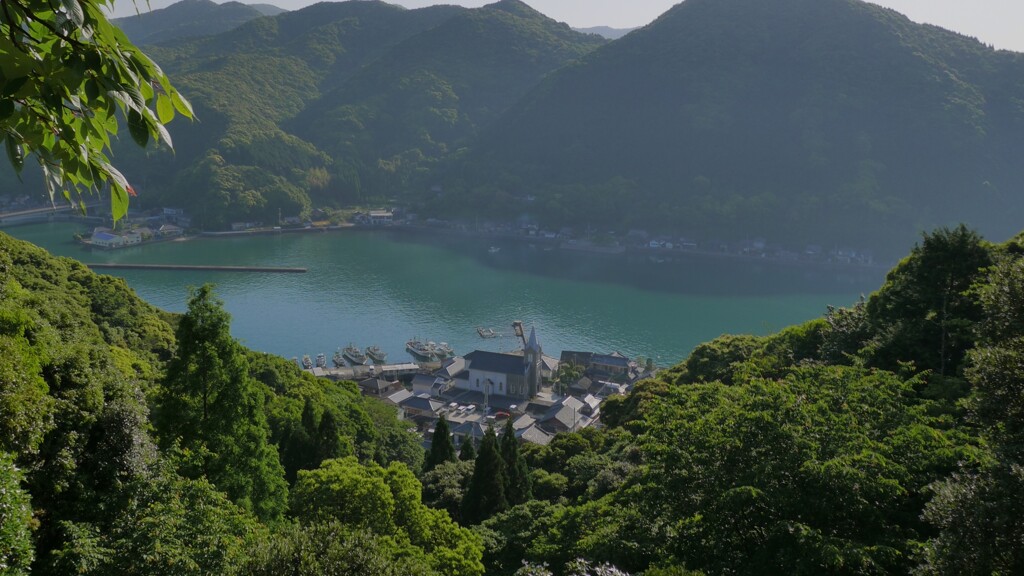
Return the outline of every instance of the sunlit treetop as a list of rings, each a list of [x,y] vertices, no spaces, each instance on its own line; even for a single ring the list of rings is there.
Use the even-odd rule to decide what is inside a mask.
[[[111,137],[117,137],[120,117],[126,121],[132,139],[142,147],[151,142],[173,145],[165,126],[177,114],[192,118],[191,105],[176,91],[160,68],[136,47],[104,16],[103,9],[112,7],[114,0],[1,0],[0,5],[0,134],[12,166],[20,173],[28,157],[34,157],[40,165],[51,201],[59,190],[68,201],[84,205],[82,197],[109,185],[113,217],[117,220],[127,212],[128,197],[135,191],[110,161]]]

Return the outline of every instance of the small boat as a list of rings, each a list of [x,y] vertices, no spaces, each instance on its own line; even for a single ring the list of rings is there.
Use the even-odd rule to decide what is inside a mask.
[[[316,367],[321,368],[326,368],[327,362],[326,356],[323,352],[316,355],[315,363]]]
[[[344,357],[354,365],[366,365],[369,361],[366,355],[357,347],[351,344],[348,347],[344,348],[343,353]]]
[[[445,360],[454,357],[455,353],[452,347],[448,343],[442,342],[439,344],[435,345],[434,349],[435,355],[439,360]]]
[[[500,247],[492,246],[488,249],[488,251],[491,255],[492,254],[498,253],[500,251]]]
[[[378,346],[374,345],[366,348],[365,353],[374,363],[383,364],[385,363],[387,358],[387,354],[381,350]]]
[[[334,354],[332,360],[334,365],[338,368],[345,367],[347,364],[344,357],[343,352],[341,348],[338,348]]]
[[[494,338],[498,336],[497,332],[490,328],[478,327],[477,331],[480,337],[487,339]]]
[[[302,368],[307,369],[311,369],[313,366],[313,362],[308,354],[302,357],[301,364]]]
[[[407,342],[407,351],[416,359],[423,362],[431,362],[437,359],[436,358],[432,343],[425,343],[415,338]]]

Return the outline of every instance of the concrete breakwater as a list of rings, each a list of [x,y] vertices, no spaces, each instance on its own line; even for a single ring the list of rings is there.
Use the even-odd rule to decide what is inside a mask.
[[[204,271],[248,272],[265,273],[307,273],[307,268],[283,267],[245,266],[197,265],[153,264],[86,263],[87,268],[99,270],[109,269],[154,270]]]

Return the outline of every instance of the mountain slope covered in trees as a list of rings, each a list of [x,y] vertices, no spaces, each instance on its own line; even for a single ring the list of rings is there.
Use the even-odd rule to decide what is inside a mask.
[[[546,17],[517,0],[504,0],[481,8],[461,13],[432,28],[401,43],[335,90],[325,94],[287,125],[294,133],[317,145],[334,159],[334,186],[360,193],[362,189],[389,192],[416,186],[436,161],[452,154],[519,100],[547,74],[604,43],[601,39],[580,34]]]
[[[530,211],[538,218],[581,225],[652,228],[712,239],[747,239],[760,236],[777,242],[864,246],[895,256],[905,250],[919,230],[966,221],[993,235],[1005,237],[1015,232],[1024,210],[1021,192],[1024,111],[1018,104],[1024,89],[1024,55],[996,51],[972,39],[913,22],[893,11],[856,0],[687,0],[646,27],[609,44],[550,76],[456,160],[443,180],[450,195],[444,211],[478,215]],[[533,209],[521,200],[535,197]]]
[[[138,299],[122,280],[96,275],[72,260],[52,257],[43,251],[0,233],[0,570],[5,574],[280,574],[280,565],[304,565],[312,574],[344,569],[367,574],[481,574],[479,539],[420,501],[419,485],[411,470],[419,470],[424,457],[417,438],[408,432],[390,407],[361,396],[354,384],[322,382],[301,373],[292,362],[243,349],[229,334],[229,318],[208,286],[193,292],[186,315],[162,313]],[[324,507],[328,495],[339,503],[357,498],[374,516],[356,516],[351,508]]]
[[[131,42],[137,45],[153,44],[216,34],[231,30],[252,19],[279,14],[285,11],[270,5],[255,6],[232,1],[218,4],[210,0],[182,0],[165,8],[148,11],[141,11],[136,15],[115,19],[111,22],[125,32]]]
[[[291,215],[307,212],[312,202],[335,205],[393,191],[391,173],[418,173],[499,115],[551,71],[603,42],[597,37],[574,32],[513,0],[479,9],[439,6],[410,10],[380,2],[323,3],[275,17],[253,20],[230,32],[206,38],[151,47],[152,54],[191,98],[200,121],[175,128],[175,154],[153,154],[148,157],[126,147],[118,153],[127,176],[158,203],[192,206],[199,225],[222,228],[234,220],[276,221],[278,214]]]

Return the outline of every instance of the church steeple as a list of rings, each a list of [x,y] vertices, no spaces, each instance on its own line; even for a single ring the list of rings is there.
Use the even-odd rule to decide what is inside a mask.
[[[542,349],[537,337],[535,328],[531,327],[529,338],[524,349],[524,359],[528,366],[527,377],[528,394],[530,398],[534,397],[540,390],[542,382]]]
[[[535,351],[539,353],[542,351],[539,343],[537,339],[535,328],[531,326],[531,330],[528,342],[526,348],[527,351]]]

